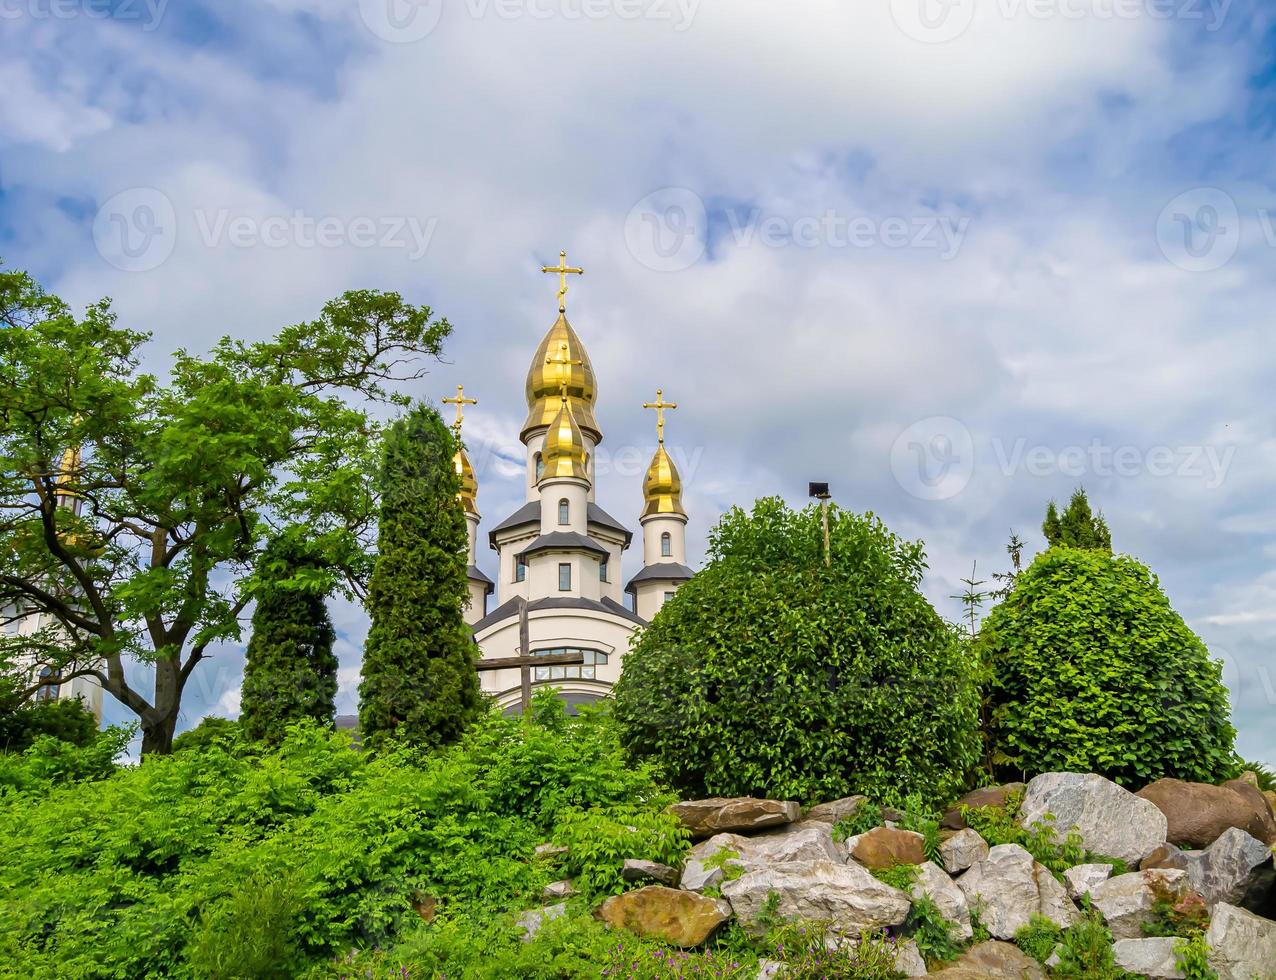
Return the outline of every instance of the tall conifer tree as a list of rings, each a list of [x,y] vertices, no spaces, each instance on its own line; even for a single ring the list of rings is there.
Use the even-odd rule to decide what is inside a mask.
[[[373,747],[391,737],[429,748],[455,741],[482,710],[473,639],[462,615],[467,597],[466,561],[467,529],[459,499],[460,483],[453,466],[455,442],[436,410],[419,405],[386,432],[379,484],[381,503],[377,562],[369,587],[370,631],[365,645],[360,692],[360,726],[366,743]]]
[[[293,534],[280,536],[269,544],[257,565],[257,605],[253,617],[242,691],[241,724],[246,738],[275,744],[282,740],[287,725],[307,718],[330,725],[334,717],[338,661],[333,651],[334,633],[324,600],[329,579],[319,559]]]
[[[1084,490],[1078,489],[1073,494],[1065,511],[1060,515],[1053,500],[1049,505],[1042,530],[1050,547],[1062,546],[1111,552],[1112,547],[1110,531],[1101,513],[1097,516],[1093,513]]]

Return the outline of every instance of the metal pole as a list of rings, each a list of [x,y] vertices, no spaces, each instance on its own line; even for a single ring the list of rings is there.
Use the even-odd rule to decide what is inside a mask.
[[[830,535],[829,516],[829,498],[821,499],[821,506],[823,530],[825,558],[826,567],[831,567]]]

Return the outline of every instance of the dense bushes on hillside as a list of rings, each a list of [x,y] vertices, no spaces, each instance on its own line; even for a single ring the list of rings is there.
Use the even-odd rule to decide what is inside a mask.
[[[1153,573],[1135,559],[1090,549],[1051,547],[1020,575],[1010,596],[991,612],[980,630],[978,646],[989,672],[990,732],[996,762],[1015,775],[1065,770],[1098,773],[1125,784],[1139,786],[1163,776],[1211,782],[1233,775],[1237,766],[1227,690],[1221,680],[1221,666],[1172,608]]]
[[[917,590],[925,566],[922,547],[893,535],[877,519],[834,509],[831,514],[831,561],[826,565],[819,509],[794,512],[777,499],[759,500],[751,514],[732,509],[711,533],[707,566],[678,591],[628,653],[616,693],[616,712],[626,744],[638,755],[659,761],[679,788],[693,795],[762,795],[813,802],[861,792],[889,802],[915,792],[940,803],[958,794],[978,758],[977,693],[959,638]]]

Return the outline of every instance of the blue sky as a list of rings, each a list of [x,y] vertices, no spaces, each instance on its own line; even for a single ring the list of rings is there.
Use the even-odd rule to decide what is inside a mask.
[[[1276,436],[1274,343],[1276,52],[1271,6],[1247,0],[898,0],[785,4],[751,0],[263,0],[255,3],[0,0],[0,254],[76,304],[111,295],[124,323],[153,332],[152,369],[178,346],[202,347],[221,333],[253,338],[314,315],[324,300],[354,286],[395,289],[446,314],[458,328],[446,358],[411,394],[437,399],[461,383],[482,402],[468,417],[487,527],[518,503],[522,380],[535,344],[554,317],[553,284],[537,271],[563,248],[588,274],[573,286],[569,310],[598,370],[606,462],[599,502],[633,523],[653,426],[639,407],[660,384],[681,406],[668,425],[688,486],[693,555],[723,508],[774,492],[800,502],[808,479],[829,479],[842,506],[873,511],[929,548],[928,595],[952,619],[962,576],[1000,571],[1012,528],[1036,550],[1044,504],[1083,484],[1108,517],[1117,547],[1151,564],[1177,607],[1227,665],[1244,753],[1276,763]],[[234,713],[242,654],[231,648],[200,669],[187,714]],[[357,609],[339,606],[344,706],[351,704],[364,625]]]

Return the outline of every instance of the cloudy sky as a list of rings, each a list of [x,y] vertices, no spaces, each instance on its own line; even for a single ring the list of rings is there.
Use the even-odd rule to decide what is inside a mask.
[[[440,0],[0,0],[0,255],[78,305],[109,295],[126,325],[154,332],[150,368],[179,346],[203,347],[220,334],[254,339],[316,314],[324,300],[352,287],[394,289],[447,315],[457,328],[446,358],[412,394],[437,399],[461,383],[481,401],[468,422],[488,527],[518,503],[522,383],[533,348],[554,317],[554,281],[538,272],[564,249],[588,274],[573,285],[569,309],[600,376],[601,504],[635,523],[642,469],[654,443],[653,420],[639,408],[659,387],[680,404],[668,432],[688,485],[693,559],[721,510],[769,493],[801,502],[808,479],[830,480],[840,505],[872,512],[929,547],[928,595],[952,619],[960,577],[1002,570],[1012,529],[1037,550],[1044,504],[1083,484],[1107,515],[1117,547],[1150,563],[1178,608],[1227,665],[1244,754],[1276,764],[1276,435],[1274,99],[1273,11],[1260,0]],[[242,655],[227,649],[196,678],[187,716],[236,712]],[[364,627],[358,610],[341,607],[343,708],[350,709]]]

